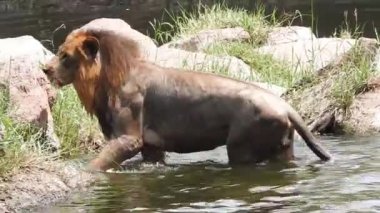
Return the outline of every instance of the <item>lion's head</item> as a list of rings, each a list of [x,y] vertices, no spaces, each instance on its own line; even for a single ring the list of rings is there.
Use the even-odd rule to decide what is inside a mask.
[[[101,88],[108,93],[116,93],[126,80],[128,73],[132,68],[135,61],[140,58],[140,53],[137,44],[133,41],[124,36],[121,36],[109,31],[101,30],[83,30],[79,29],[71,32],[66,38],[63,44],[61,44],[55,56],[45,64],[43,70],[53,84],[60,87],[73,83],[80,99],[85,108],[89,113],[93,113],[94,105],[94,100],[97,89]]]
[[[100,65],[97,61],[97,55],[99,48],[99,40],[95,37],[87,34],[83,32],[77,32],[79,33],[70,34],[66,39],[64,43],[60,46],[56,55],[48,62],[44,66],[43,70],[47,75],[52,82],[56,85],[60,87],[67,85],[76,81],[85,80],[89,80],[93,78],[98,78],[100,71]]]

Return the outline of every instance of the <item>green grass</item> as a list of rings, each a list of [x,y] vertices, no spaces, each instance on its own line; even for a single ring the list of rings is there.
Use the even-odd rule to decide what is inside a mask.
[[[365,90],[369,79],[375,75],[371,66],[372,56],[364,51],[359,45],[355,45],[352,52],[345,61],[342,65],[342,67],[337,71],[338,73],[331,90],[331,96],[333,99],[336,106],[342,109],[347,109],[351,104],[355,96],[359,93]]]
[[[259,54],[250,43],[242,42],[232,42],[226,43],[218,43],[211,45],[207,50],[206,48],[206,53],[216,55],[228,55],[237,57],[241,59],[252,68],[253,68],[258,75],[261,81],[267,82],[273,84],[287,88],[295,83],[303,77],[303,75],[295,75],[293,71],[290,66],[282,62],[280,62],[274,59],[269,55]]]
[[[212,55],[227,55],[234,56],[241,59],[253,69],[262,81],[274,84],[288,88],[296,82],[305,76],[307,72],[295,74],[292,70],[290,66],[281,62],[275,60],[269,55],[262,55],[253,50],[264,43],[270,30],[281,25],[286,21],[290,21],[295,18],[291,16],[278,18],[277,20],[275,15],[276,11],[267,16],[263,6],[259,5],[255,11],[250,12],[240,8],[230,8],[223,4],[216,4],[212,6],[206,6],[202,5],[192,12],[187,12],[183,11],[177,16],[169,14],[170,18],[169,22],[155,20],[152,24],[154,31],[154,37],[158,43],[164,43],[194,34],[206,29],[211,29],[233,27],[242,27],[250,34],[251,39],[240,42],[218,43],[214,44],[205,50],[206,53]],[[229,73],[224,69],[217,69],[213,73],[224,74]]]
[[[265,15],[265,11],[263,6],[258,6],[257,10],[252,13],[240,8],[230,8],[223,4],[216,4],[212,6],[199,5],[195,11],[191,12],[187,12],[183,10],[178,14],[175,15],[167,11],[167,16],[169,16],[169,21],[159,21],[155,19],[151,24],[153,28],[154,34],[153,36],[157,43],[164,43],[183,37],[195,34],[202,30],[231,27],[243,27],[251,36],[250,44],[259,44],[265,41],[267,34],[272,27],[281,25],[281,22],[275,18],[275,11],[270,16]],[[289,19],[283,18],[282,22]]]
[[[78,98],[74,89],[70,86],[58,91],[58,96],[55,104],[53,108],[53,116],[55,127],[55,131],[61,141],[61,146],[57,152],[51,152],[45,142],[46,142],[42,131],[32,125],[17,123],[6,114],[9,107],[9,100],[8,91],[4,89],[0,89],[0,117],[1,133],[4,134],[3,139],[0,144],[0,177],[5,177],[16,173],[21,169],[40,165],[42,163],[51,162],[58,159],[64,159],[78,157],[79,155],[91,152],[98,148],[102,140],[102,136],[95,118],[91,118],[84,110]]]
[[[53,107],[53,118],[55,126],[55,131],[61,142],[61,146],[60,150],[63,157],[76,157],[79,155],[93,151],[93,149],[99,147],[99,142],[103,139],[99,129],[97,121],[94,117],[90,117],[84,109],[73,87],[72,86],[68,86],[59,90],[57,95],[57,99]]]
[[[48,154],[47,148],[44,144],[45,141],[42,133],[39,129],[32,126],[33,125],[15,123],[7,114],[9,99],[8,91],[5,89],[0,89],[0,120],[2,139],[0,145],[0,177],[15,173],[20,169],[37,165],[48,158],[53,159],[55,155],[51,154]]]

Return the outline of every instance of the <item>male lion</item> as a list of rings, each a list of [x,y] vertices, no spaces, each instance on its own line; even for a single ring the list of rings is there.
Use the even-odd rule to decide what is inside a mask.
[[[103,30],[75,30],[68,35],[64,43],[60,46],[56,56],[49,61],[43,70],[52,82],[61,87],[73,83],[81,102],[88,113],[96,115],[106,138],[110,140],[97,157],[89,163],[94,170],[105,170],[116,167],[125,160],[132,157],[141,151],[144,160],[153,162],[164,161],[164,151],[185,153],[208,150],[226,144],[230,165],[255,163],[277,158],[287,160],[293,159],[293,140],[294,128],[301,135],[310,149],[321,159],[326,161],[331,158],[330,154],[321,147],[293,108],[280,98],[266,90],[252,84],[212,74],[161,67],[142,58],[136,44],[128,38]]]

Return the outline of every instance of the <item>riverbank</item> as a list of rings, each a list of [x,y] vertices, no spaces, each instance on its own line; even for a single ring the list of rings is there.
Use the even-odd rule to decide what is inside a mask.
[[[210,8],[206,7],[193,14],[182,14],[181,18],[174,17],[173,24],[153,22],[155,33],[154,40],[134,30],[126,23],[118,19],[99,19],[89,23],[86,27],[98,27],[121,32],[139,42],[147,59],[163,66],[192,68],[204,72],[212,72],[245,80],[269,89],[290,102],[297,108],[316,133],[344,133],[369,134],[380,130],[372,120],[377,116],[376,100],[366,104],[377,92],[378,50],[378,41],[371,39],[360,38],[360,33],[351,33],[343,29],[331,38],[317,38],[308,27],[285,27],[292,17],[278,20],[274,17],[265,17],[264,11],[260,8],[252,14],[240,9],[229,9],[217,5]],[[0,107],[0,135],[2,139],[0,166],[0,209],[11,211],[29,206],[45,204],[68,195],[73,190],[85,188],[96,180],[97,175],[87,173],[76,163],[71,163],[69,159],[95,154],[104,142],[95,119],[88,116],[84,111],[72,87],[52,92],[54,88],[47,87],[38,65],[53,55],[41,46],[36,45],[36,50],[43,53],[44,57],[28,57],[35,52],[16,52],[14,49],[26,49],[23,45],[36,42],[24,37],[26,43],[14,42],[9,49],[5,48],[0,69],[7,69],[5,73],[21,74],[21,79],[30,77],[14,67],[26,68],[38,76],[32,86],[24,85],[22,80],[15,81],[12,75],[0,80],[4,88],[1,92]],[[32,99],[26,103],[21,100],[32,95],[37,98],[36,117],[20,123],[20,117],[14,116],[13,109],[18,109],[14,104],[31,106]],[[55,146],[50,138],[58,138],[59,146]],[[36,84],[40,88],[41,95],[35,95]],[[364,113],[367,119],[358,120]],[[48,136],[46,132],[51,129],[55,130]],[[39,103],[46,103],[44,108]]]
[[[322,133],[366,135],[376,134],[380,131],[379,122],[375,119],[379,117],[376,98],[378,85],[380,56],[379,43],[378,39],[365,38],[360,31],[361,26],[350,26],[347,22],[341,26],[337,26],[334,34],[328,37],[317,37],[308,27],[289,26],[295,16],[289,16],[278,19],[273,15],[265,16],[263,10],[258,9],[253,16],[242,10],[238,11],[229,10],[220,5],[209,8],[202,8],[203,13],[185,15],[178,19],[174,18],[174,25],[170,25],[169,35],[160,28],[167,28],[167,23],[156,24],[156,38],[165,44],[160,47],[168,47],[203,53],[214,56],[232,56],[240,59],[251,68],[255,74],[253,78],[240,78],[254,83],[267,84],[282,91],[278,94],[291,103],[300,113],[314,133]],[[250,38],[240,39],[238,34],[234,39],[224,39],[219,36],[216,29],[234,28],[241,27]],[[218,74],[227,74],[222,71]]]

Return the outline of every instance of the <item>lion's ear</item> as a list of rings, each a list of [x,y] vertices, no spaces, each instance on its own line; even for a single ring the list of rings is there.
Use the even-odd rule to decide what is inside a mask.
[[[97,38],[93,37],[87,37],[83,42],[82,46],[83,52],[84,50],[85,56],[89,59],[95,59],[98,51],[99,49],[99,42]]]

